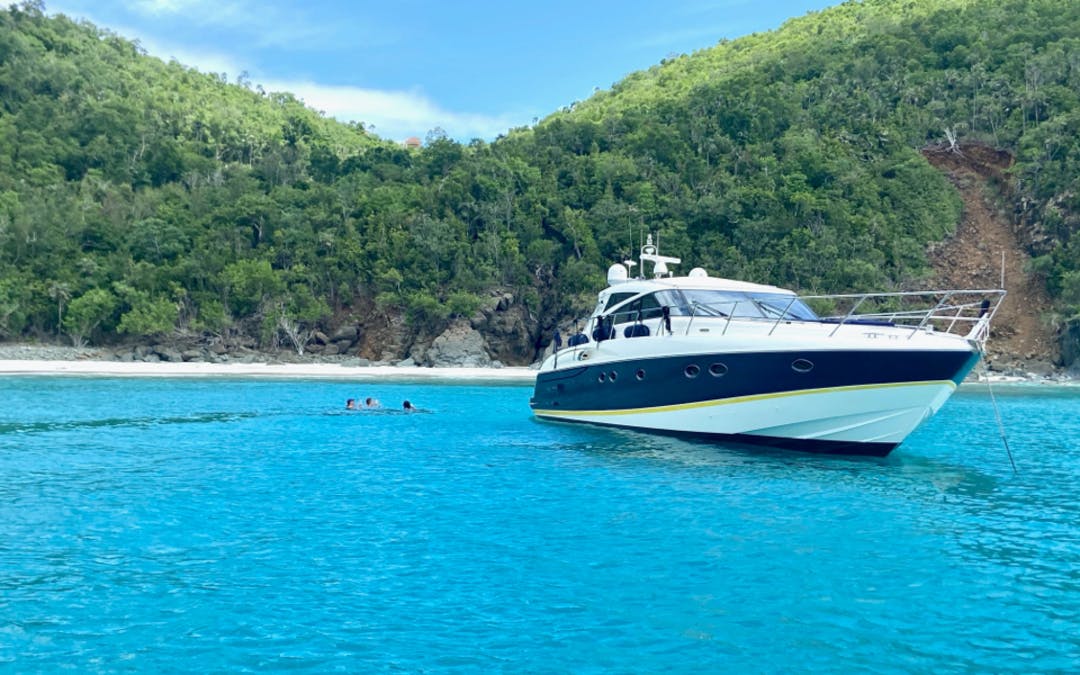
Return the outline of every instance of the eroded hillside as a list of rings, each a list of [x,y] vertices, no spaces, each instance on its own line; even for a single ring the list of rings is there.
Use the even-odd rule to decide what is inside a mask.
[[[962,219],[952,237],[932,248],[930,255],[938,287],[947,288],[999,288],[1003,282],[1008,294],[996,318],[988,348],[990,365],[996,370],[1018,369],[1045,372],[1060,361],[1057,340],[1046,319],[1052,308],[1043,280],[1027,272],[1031,256],[1008,215],[1000,205],[1008,184],[1006,173],[1012,162],[1010,154],[979,145],[968,145],[957,149],[931,148],[923,152],[930,163],[946,174],[959,192],[964,205]]]

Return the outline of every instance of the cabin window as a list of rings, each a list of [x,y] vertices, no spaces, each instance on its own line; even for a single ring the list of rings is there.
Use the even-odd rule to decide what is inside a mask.
[[[612,293],[609,297],[608,301],[604,307],[604,312],[627,300],[634,297],[635,293]]]
[[[645,294],[639,298],[620,307],[613,315],[615,324],[620,324],[659,318],[662,314],[662,303],[659,297],[663,292]]]

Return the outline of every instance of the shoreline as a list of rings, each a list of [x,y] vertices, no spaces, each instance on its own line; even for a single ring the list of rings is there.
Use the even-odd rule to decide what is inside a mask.
[[[19,359],[0,359],[0,376],[35,377],[66,376],[138,378],[216,378],[301,379],[452,383],[533,384],[538,370],[526,367],[481,368],[477,367],[435,367],[361,366],[314,362],[304,363],[285,363],[262,361],[223,363],[197,362],[126,362],[84,358],[76,360],[23,358]],[[1071,378],[1050,378],[1037,376],[993,375],[987,377],[979,376],[965,381],[961,387],[988,385],[1075,386],[1080,383]]]
[[[484,368],[435,368],[380,366],[349,366],[325,363],[278,363],[256,362],[247,363],[167,362],[125,362],[100,360],[0,359],[0,376],[60,376],[198,378],[210,378],[251,377],[273,379],[312,379],[447,382],[533,383],[537,371],[522,367]]]
[[[109,353],[92,347],[80,348],[56,345],[17,343],[0,343],[0,376],[62,376],[160,378],[223,378],[309,379],[418,382],[512,383],[533,384],[538,373],[534,366],[472,367],[427,367],[358,362],[354,360],[279,360],[279,354],[249,353],[240,360],[145,361],[109,359]],[[1073,373],[1059,370],[1049,373],[1009,369],[1003,372],[981,369],[968,376],[963,385],[998,384],[1065,386],[1080,385]]]
[[[301,360],[293,359],[291,353],[281,354],[247,352],[240,358],[213,360],[186,360],[182,361],[118,359],[108,350],[91,347],[76,347],[53,344],[0,342],[0,376],[38,377],[59,376],[142,378],[242,378],[467,383],[519,383],[531,385],[535,381],[536,371],[527,367],[439,367],[431,368],[377,363],[371,364],[358,359],[343,358],[332,360],[317,357]]]

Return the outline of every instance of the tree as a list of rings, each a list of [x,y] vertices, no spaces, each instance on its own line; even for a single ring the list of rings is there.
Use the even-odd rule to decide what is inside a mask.
[[[272,268],[268,260],[241,260],[230,264],[224,269],[222,275],[225,288],[228,294],[229,305],[235,316],[242,317],[250,316],[261,310],[265,303],[275,299],[285,291],[285,284],[279,273]]]
[[[319,323],[331,313],[329,306],[320,298],[315,297],[307,285],[297,284],[291,290],[288,301],[279,301],[276,306],[277,326],[285,335],[299,355],[303,355],[306,346]]]
[[[51,281],[48,285],[48,291],[49,295],[57,304],[56,332],[59,336],[63,322],[64,306],[71,298],[71,288],[69,284],[63,282]]]
[[[148,294],[140,293],[134,300],[130,309],[121,316],[117,328],[118,332],[138,336],[154,336],[167,334],[175,328],[179,311],[176,303],[166,298],[151,299]]]
[[[69,305],[67,314],[63,321],[63,326],[71,338],[74,346],[81,347],[85,345],[86,341],[101,324],[111,317],[117,306],[117,298],[111,293],[104,289],[91,289],[84,294],[72,300]]]

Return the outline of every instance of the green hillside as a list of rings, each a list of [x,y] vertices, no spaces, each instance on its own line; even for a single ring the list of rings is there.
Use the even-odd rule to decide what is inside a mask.
[[[94,27],[47,15],[39,2],[0,11],[0,310],[0,338],[63,336],[98,343],[181,334],[246,335],[268,348],[334,323],[360,303],[407,317],[414,331],[433,335],[453,316],[470,316],[495,291],[510,291],[534,322],[532,343],[588,306],[608,263],[627,254],[643,229],[660,232],[665,250],[724,275],[811,291],[880,290],[921,285],[928,275],[927,246],[951,234],[962,208],[956,192],[919,152],[930,143],[984,144],[1010,152],[1016,159],[1001,195],[1010,202],[1058,308],[1055,320],[1064,328],[1080,313],[1080,243],[1072,243],[1079,202],[1077,130],[1080,118],[1080,12],[1063,12],[1059,0],[866,0],[789,21],[780,30],[732,41],[634,73],[607,90],[493,142],[461,144],[433,134],[422,151],[407,151],[318,115],[287,94],[269,94],[145,56],[136,45]]]
[[[1076,218],[1077,149],[1075,128],[1080,100],[1080,13],[1061,13],[1061,4],[1048,0],[868,0],[844,5],[792,21],[778,31],[729,42],[633,74],[609,90],[548,117],[529,140],[547,152],[552,168],[582,165],[574,178],[605,169],[613,206],[637,206],[647,221],[687,236],[680,249],[710,252],[709,266],[729,273],[819,291],[913,283],[926,271],[925,246],[952,231],[959,207],[953,192],[919,154],[921,148],[955,139],[960,148],[973,142],[1007,150],[1017,158],[1007,191],[1031,230],[1038,266],[1067,315],[1075,314],[1080,295],[1069,289],[1078,258],[1067,248]],[[623,228],[613,221],[611,237],[625,237]],[[645,184],[652,187],[644,204],[637,198]]]

